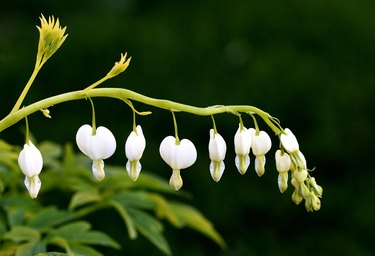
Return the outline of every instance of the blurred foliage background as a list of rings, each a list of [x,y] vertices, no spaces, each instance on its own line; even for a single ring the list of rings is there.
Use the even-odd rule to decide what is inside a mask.
[[[242,177],[234,167],[233,137],[238,125],[238,119],[230,114],[216,117],[218,130],[228,142],[225,174],[218,184],[212,181],[208,169],[209,161],[207,148],[211,119],[182,113],[177,115],[181,139],[187,137],[197,145],[198,160],[195,165],[182,173],[185,182],[183,189],[191,193],[194,205],[213,222],[228,244],[228,248],[224,251],[203,236],[188,230],[167,229],[166,234],[175,255],[369,255],[375,251],[372,239],[375,228],[375,215],[374,196],[375,172],[371,162],[373,99],[375,91],[375,2],[370,0],[292,1],[162,1],[111,0],[81,1],[5,1],[0,2],[0,113],[3,117],[10,111],[33,69],[37,49],[39,17],[41,13],[58,17],[69,35],[67,41],[42,69],[28,95],[25,104],[60,93],[81,89],[105,75],[124,50],[133,58],[127,72],[101,86],[128,88],[152,97],[163,98],[199,106],[222,104],[247,104],[259,107],[281,120],[282,126],[291,128],[296,136],[311,168],[316,167],[314,175],[324,190],[321,211],[307,214],[303,205],[295,206],[290,199],[292,188],[280,195],[277,185],[277,175],[273,158],[277,141],[268,156],[265,175],[259,179],[252,168]],[[38,141],[51,140],[61,143],[73,142],[78,126],[91,121],[91,106],[85,101],[78,101],[51,107],[52,121],[36,113],[29,118],[30,129]],[[174,132],[170,113],[135,103],[137,109],[154,111],[151,116],[138,118],[147,139],[147,147],[142,161],[144,169],[168,178],[171,172],[158,155],[158,147],[162,138]],[[123,144],[131,129],[132,122],[130,109],[120,102],[107,99],[95,99],[98,125],[105,125],[113,131],[118,143],[118,150],[108,163],[126,165]],[[20,123],[1,133],[0,138],[10,143],[22,145],[24,124]],[[158,255],[158,251],[141,238],[135,241],[121,241],[129,251]],[[112,213],[105,213],[108,218],[102,218],[95,228],[107,227]],[[249,127],[252,123],[249,117],[245,122]]]

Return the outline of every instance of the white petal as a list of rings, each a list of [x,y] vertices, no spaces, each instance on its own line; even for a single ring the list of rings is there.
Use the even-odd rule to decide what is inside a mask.
[[[132,181],[136,181],[140,173],[142,166],[138,159],[133,161],[127,161],[126,168],[127,172],[129,176]]]
[[[221,178],[225,168],[225,165],[223,161],[211,161],[210,166],[210,173],[214,181],[218,182]]]
[[[18,159],[18,163],[20,167],[21,170],[25,176],[30,177],[37,175],[41,172],[43,165],[43,160],[42,156],[40,152],[34,145],[31,141],[29,141],[29,145],[25,144],[23,149],[20,153]]]
[[[234,138],[235,152],[238,155],[245,155],[249,154],[251,145],[252,144],[252,140],[250,131],[244,127],[243,128],[241,131],[241,126],[240,126],[237,131]]]
[[[284,129],[284,130],[286,134],[281,134],[280,136],[280,140],[285,150],[290,153],[295,152],[299,150],[299,145],[297,140],[294,134],[287,128]]]
[[[91,153],[93,157],[92,160],[106,159],[113,155],[116,149],[116,141],[114,136],[110,130],[105,127],[101,126],[96,129],[96,135],[92,137]]]
[[[186,139],[182,139],[179,145],[177,145],[176,160],[176,165],[177,169],[184,169],[189,167],[194,164],[197,158],[197,153],[196,149],[194,145],[190,140]]]
[[[179,144],[176,144],[176,139],[172,136],[167,136],[161,143],[159,149],[160,154],[163,160],[173,169],[184,169],[189,167],[195,163],[197,156],[197,152],[194,145],[190,140],[186,139],[181,140]]]
[[[249,155],[243,156],[237,155],[235,158],[235,165],[237,168],[237,169],[242,175],[245,174],[250,164],[250,159]]]
[[[266,132],[262,131],[261,130],[257,136],[256,133],[255,129],[253,129],[252,134],[252,151],[255,156],[264,155],[270,150],[272,144],[271,140],[269,136]]]
[[[222,136],[218,133],[214,134],[214,130],[212,128],[210,131],[209,151],[209,156],[212,161],[223,161],[225,157],[226,153],[226,145],[225,141]]]
[[[287,190],[288,184],[288,173],[286,172],[281,172],[283,173],[279,173],[278,178],[278,186],[281,193],[285,192],[286,188]]]
[[[169,181],[170,186],[176,191],[180,189],[182,187],[183,183],[183,181],[180,174],[180,170],[173,170],[172,174]]]
[[[255,170],[258,176],[260,177],[265,173],[265,169],[266,157],[263,155],[259,156],[256,156],[255,163]]]
[[[173,136],[166,136],[168,137],[164,138],[160,145],[159,149],[159,153],[160,153],[162,159],[173,169],[175,164],[173,161],[174,161],[175,148],[176,140]]]
[[[285,151],[282,155],[282,151],[280,149],[276,151],[275,156],[276,168],[278,172],[285,172],[289,171],[291,164],[291,160],[288,154]]]
[[[136,127],[137,133],[134,131],[131,132],[126,141],[125,146],[125,152],[126,156],[129,161],[139,160],[142,156],[145,149],[146,143],[145,137],[144,137],[141,126],[137,125],[139,126]]]
[[[90,140],[91,142],[92,132],[92,128],[90,125],[86,124],[84,125],[82,125],[78,130],[76,134],[76,142],[78,147],[81,151],[81,152],[90,157],[89,154],[89,149],[91,145]]]
[[[38,176],[39,175],[34,175],[36,176],[28,177],[26,175],[24,182],[24,183],[26,187],[29,192],[30,197],[34,199],[35,198],[36,198],[38,194],[41,187],[41,182]]]
[[[104,161],[102,160],[94,160],[92,166],[92,171],[95,178],[99,181],[103,180],[105,178],[104,165]]]

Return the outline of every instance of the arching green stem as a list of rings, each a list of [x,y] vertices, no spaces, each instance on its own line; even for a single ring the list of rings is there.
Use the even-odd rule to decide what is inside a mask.
[[[276,134],[279,134],[283,131],[274,122],[271,115],[255,107],[247,105],[229,105],[225,106],[221,105],[217,106],[201,107],[197,107],[168,100],[151,98],[127,89],[119,88],[96,88],[88,91],[87,94],[83,94],[82,90],[70,92],[54,96],[38,101],[23,108],[7,116],[0,121],[0,132],[15,124],[26,116],[45,108],[65,102],[87,98],[100,97],[115,98],[123,101],[132,100],[148,105],[163,109],[172,110],[175,112],[181,111],[201,116],[208,116],[221,113],[241,113],[251,112],[256,114],[261,117]]]

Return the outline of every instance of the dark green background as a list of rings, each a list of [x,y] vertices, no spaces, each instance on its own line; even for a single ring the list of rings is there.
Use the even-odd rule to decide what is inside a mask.
[[[176,231],[166,224],[166,234],[176,255],[371,255],[375,250],[373,243],[375,224],[374,188],[375,180],[372,149],[373,101],[375,90],[375,2],[369,0],[349,1],[345,0],[259,1],[128,1],[112,0],[84,1],[1,1],[0,9],[0,113],[3,117],[10,111],[32,70],[37,50],[39,17],[41,13],[58,16],[70,35],[63,46],[48,62],[39,74],[24,104],[53,95],[82,88],[102,77],[120,57],[120,53],[126,51],[133,57],[130,67],[125,73],[101,86],[128,88],[152,97],[168,99],[199,106],[222,104],[247,104],[259,107],[280,119],[284,127],[290,127],[297,136],[310,168],[316,167],[314,175],[324,189],[321,211],[314,213],[306,213],[303,205],[295,206],[290,199],[292,188],[283,194],[278,192],[273,156],[278,142],[273,138],[274,146],[268,156],[265,176],[257,178],[252,165],[246,175],[241,177],[234,166],[233,137],[238,125],[238,119],[228,113],[216,117],[218,131],[226,138],[228,149],[224,176],[218,184],[212,181],[208,169],[209,162],[207,148],[211,119],[187,114],[177,114],[180,136],[190,138],[197,145],[198,159],[195,165],[182,173],[184,180],[184,190],[191,192],[194,204],[212,221],[228,243],[228,250],[222,251],[205,237],[188,230]],[[91,120],[90,106],[85,100],[51,107],[52,121],[36,113],[29,119],[30,127],[37,140],[53,140],[61,143],[74,142],[75,133],[79,126]],[[173,133],[171,113],[136,103],[137,109],[154,111],[151,116],[138,118],[147,139],[147,148],[142,161],[144,169],[169,178],[170,171],[158,155],[158,146],[162,138]],[[107,163],[125,165],[123,144],[131,128],[131,111],[121,102],[108,99],[95,99],[98,123],[112,129],[118,141],[118,151]],[[123,252],[155,255],[159,252],[142,238],[130,243],[125,236],[117,234],[116,239],[123,242]],[[23,122],[1,133],[1,138],[15,144],[23,145]],[[95,227],[105,229],[110,222],[116,233],[121,220],[114,224],[112,218],[99,221]],[[253,125],[249,116],[244,120],[247,127]],[[262,122],[261,127],[271,133]]]

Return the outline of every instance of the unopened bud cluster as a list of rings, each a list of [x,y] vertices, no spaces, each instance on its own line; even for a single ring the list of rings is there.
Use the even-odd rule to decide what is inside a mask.
[[[305,157],[300,150],[298,142],[293,133],[287,128],[286,128],[280,138],[282,149],[277,150],[275,155],[276,167],[279,173],[278,182],[280,191],[283,192],[288,188],[288,173],[290,170],[291,176],[291,183],[295,189],[292,195],[292,199],[296,204],[300,204],[304,198],[305,202],[306,211],[316,211],[320,209],[321,204],[319,198],[322,197],[323,190],[321,186],[317,185],[314,177],[311,177],[308,171]]]

